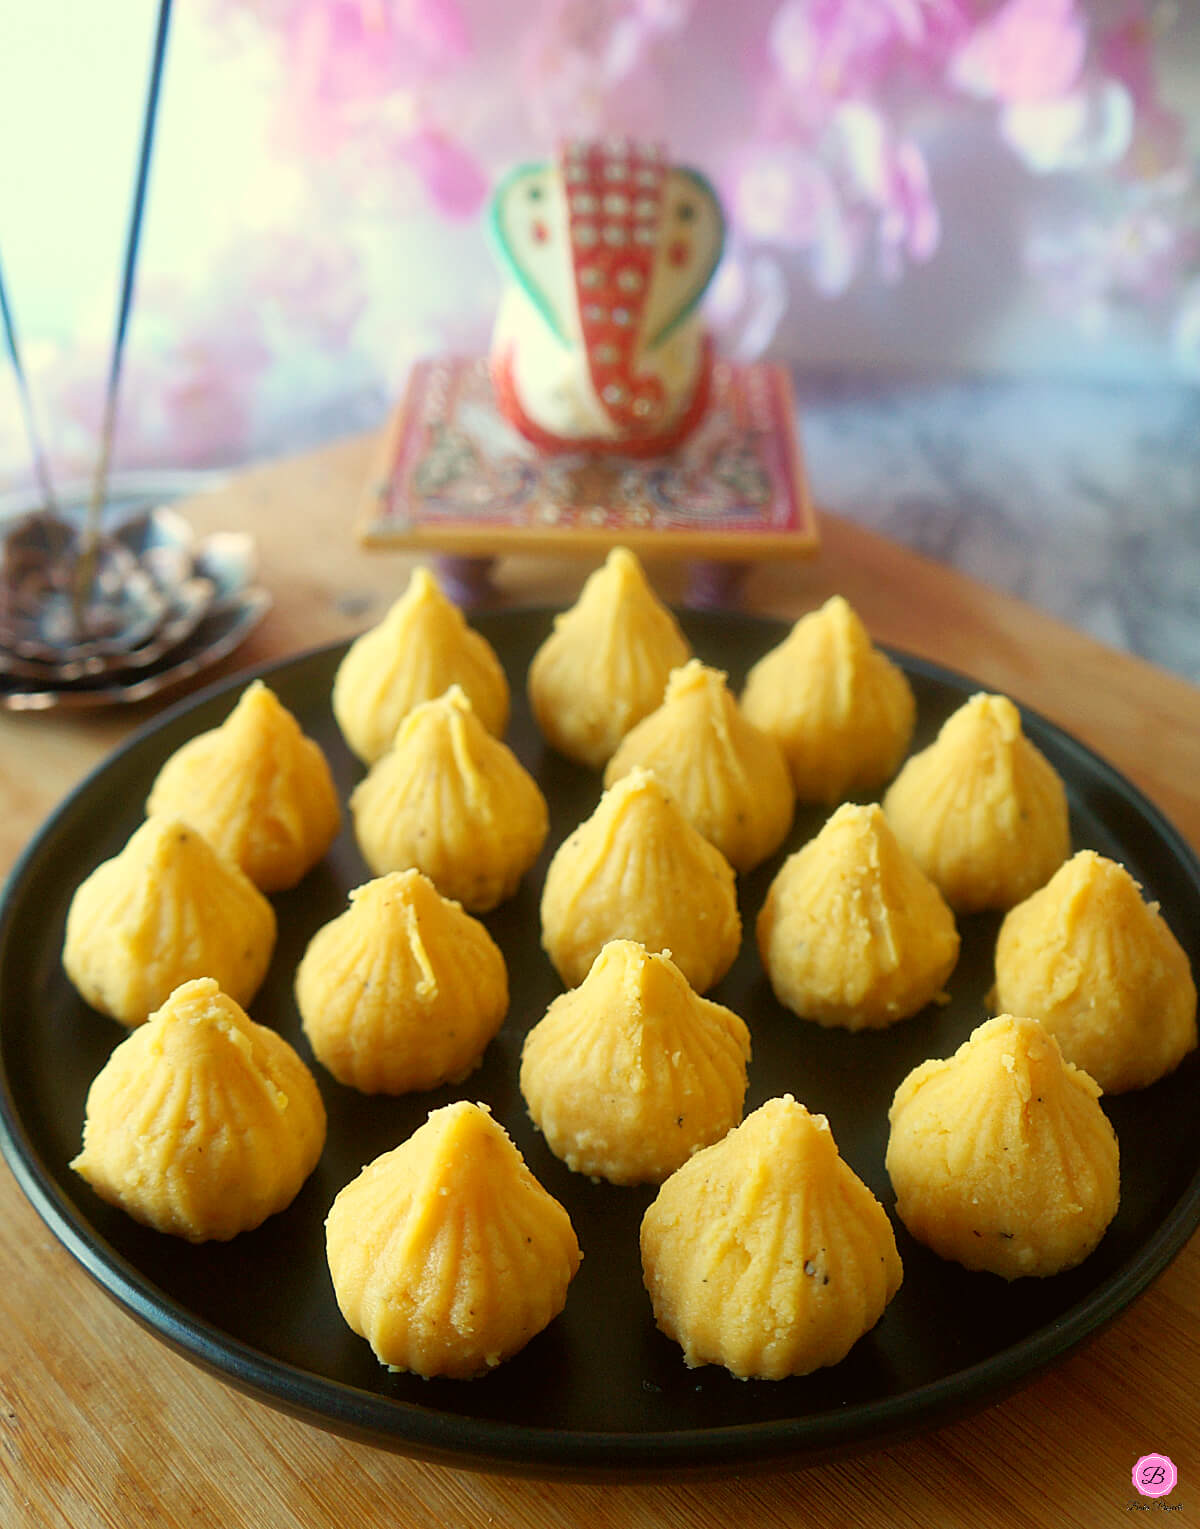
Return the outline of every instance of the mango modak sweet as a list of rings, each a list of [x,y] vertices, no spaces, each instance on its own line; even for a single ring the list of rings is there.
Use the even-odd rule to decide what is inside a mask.
[[[276,918],[270,903],[237,866],[217,854],[202,836],[178,818],[151,816],[135,831],[119,854],[96,868],[76,890],[68,911],[62,961],[69,980],[92,1007],[130,1027],[140,1025],[185,981],[211,976],[238,1005],[247,1006],[258,991],[270,963],[276,939]]]
[[[603,947],[581,985],[557,998],[525,1038],[520,1071],[520,1088],[532,1118],[556,1156],[573,1170],[617,1184],[659,1183],[698,1150],[719,1139],[741,1120],[751,1046],[747,1026],[734,1012],[697,995],[671,959],[632,941],[616,940]]]
[[[512,751],[483,727],[461,687],[454,686],[443,696],[415,707],[402,721],[391,750],[380,758],[352,793],[350,804],[358,846],[375,876],[413,867],[423,872],[444,896],[454,899],[471,912],[486,912],[513,895],[521,878],[539,856],[549,827],[548,806],[537,784]]]
[[[503,1022],[508,1006],[508,979],[503,955],[482,924],[438,891],[421,872],[411,869],[382,876],[350,892],[350,908],[314,934],[296,971],[295,994],[303,1028],[318,1060],[342,1083],[366,1093],[398,1094],[460,1081],[478,1066],[486,1047]]]
[[[603,779],[609,787],[636,765],[651,770],[674,797],[691,823],[741,872],[749,871],[778,848],[792,827],[794,794],[784,754],[775,740],[746,719],[727,687],[725,674],[694,659],[670,675],[662,704],[627,733],[609,762]]]
[[[1046,885],[1007,914],[997,940],[995,1002],[1001,1010],[1035,1017],[1053,1034],[1065,1058],[1087,1072],[1107,1093],[1143,1088],[1171,1072],[1197,1044],[1197,990],[1187,957],[1155,903],[1144,902],[1139,885],[1122,865],[1085,849],[1062,866]]]
[[[819,609],[799,619],[784,640],[758,661],[749,672],[740,702],[747,718],[779,741],[785,754],[800,801],[832,804],[853,793],[877,789],[897,771],[911,742],[916,716],[915,698],[906,675],[887,655],[874,646],[858,615],[842,596],[834,596]]]
[[[146,806],[147,815],[177,816],[195,828],[219,853],[237,864],[260,890],[268,893],[292,888],[326,854],[341,826],[341,809],[329,766],[317,742],[305,736],[295,718],[261,680],[255,680],[243,693],[225,723],[186,742],[164,763],[153,785]]]
[[[1007,697],[979,693],[950,715],[932,745],[909,759],[883,798],[884,811],[896,836],[958,913],[1011,908],[1045,883],[1071,852],[1068,806],[1064,785],[1053,767],[1023,732],[1019,710]]]
[[[586,581],[575,605],[555,618],[553,630],[534,655],[527,676],[528,697],[536,720],[547,741],[558,751],[590,768],[601,769],[629,729],[659,705],[671,670],[686,663],[691,649],[675,618],[654,593],[635,554],[617,547]]]
[[[563,841],[553,856],[545,878],[541,906],[542,945],[567,987],[581,983],[604,945],[615,939],[631,939],[654,951],[666,951],[697,993],[704,993],[728,971],[739,949],[741,932],[733,869],[723,855],[688,822],[679,805],[652,773],[636,767],[605,792],[593,814]]]
[[[1022,1276],[1050,1276],[1079,1264],[1097,1246],[1119,1205],[1119,1150],[1116,1136],[1099,1103],[1100,1088],[1088,1074],[1064,1061],[1054,1038],[1037,1020],[1003,1014],[979,1026],[950,1059],[921,1063],[898,1087],[891,1108],[886,1164],[896,1196],[896,1212],[913,1236],[943,1258],[1011,1280]]]
[[[659,1328],[682,1347],[686,1365],[720,1364],[739,1378],[781,1379],[836,1364],[877,1323],[902,1282],[903,1271],[891,1224],[881,1204],[840,1156],[825,1116],[811,1114],[790,1095],[768,1100],[720,1142],[697,1153],[665,1182],[643,1218],[640,1238],[644,1280]]]
[[[88,1092],[82,1150],[71,1164],[102,1199],[154,1229],[193,1241],[227,1240],[289,1206],[315,1166],[324,1145],[327,1118],[316,1082],[300,1057],[279,1034],[255,1022],[209,978],[183,983],[152,1016],[117,1045]]]
[[[351,1329],[366,1340],[383,1365],[427,1377],[470,1378],[488,1372],[521,1349],[561,1311],[582,1256],[567,1211],[536,1181],[517,1148],[485,1106],[462,1101],[434,1110],[412,1136],[365,1167],[337,1196],[326,1220],[326,1256],[339,1308]]]
[[[816,836],[788,858],[775,876],[757,922],[757,940],[763,964],[779,1001],[803,1018],[852,1030],[884,1027],[909,1016],[939,996],[957,961],[960,941],[953,915],[938,890],[897,842],[878,804],[839,806]]]
[[[456,683],[465,692],[484,727],[498,738],[504,734],[509,718],[510,690],[503,666],[488,641],[468,624],[461,610],[448,599],[427,568],[415,568],[404,595],[393,604],[383,620],[351,643],[336,672],[332,692],[333,714],[350,749],[370,766],[390,748],[402,719],[419,703],[437,698]]]

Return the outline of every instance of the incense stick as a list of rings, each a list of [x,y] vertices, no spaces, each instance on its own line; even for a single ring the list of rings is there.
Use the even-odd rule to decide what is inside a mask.
[[[115,434],[124,347],[131,308],[171,8],[171,0],[161,0],[142,133],[138,167],[126,245],[117,321],[112,345],[98,455],[74,583],[76,622],[82,627],[82,615],[91,587]]]
[[[0,263],[0,317],[3,327],[7,352],[14,372],[27,440],[44,510],[57,514],[57,500],[53,487],[48,457],[41,439],[21,355],[12,308],[8,300],[3,274],[3,267]]]

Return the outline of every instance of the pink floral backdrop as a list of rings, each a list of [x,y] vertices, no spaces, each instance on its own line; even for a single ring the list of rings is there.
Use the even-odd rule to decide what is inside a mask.
[[[745,358],[769,352],[802,366],[939,367],[1200,381],[1200,181],[1197,174],[1198,17],[1188,7],[1142,0],[492,0],[177,0],[121,405],[118,467],[214,466],[277,452],[378,423],[420,353],[485,349],[499,285],[480,227],[490,188],[513,161],[545,155],[561,136],[618,132],[663,139],[676,159],[703,167],[721,189],[730,218],[730,247],[710,301],[723,348]],[[39,417],[60,476],[84,474],[93,462],[128,195],[122,190],[113,213],[113,251],[78,252],[74,304],[55,300],[67,269],[37,255],[37,205],[0,209],[0,240],[23,333]],[[0,392],[0,487],[29,480],[24,434],[6,381]],[[155,8],[147,1],[137,17],[147,58]],[[134,135],[115,175],[132,185]],[[93,5],[78,25],[106,25]],[[40,279],[43,301],[21,304]]]

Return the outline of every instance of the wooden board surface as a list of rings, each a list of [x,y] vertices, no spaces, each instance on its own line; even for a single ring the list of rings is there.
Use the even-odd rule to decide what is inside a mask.
[[[1140,1453],[1166,1452],[1181,1469],[1174,1521],[1200,1524],[1200,1239],[1195,1239],[1145,1295],[1088,1346],[1011,1398],[928,1436],[841,1463],[764,1477],[606,1486],[485,1476],[428,1465],[334,1437],[237,1394],[146,1334],[96,1287],[42,1225],[7,1170],[0,1169],[0,1525],[5,1529],[92,1529],[380,1526],[621,1526],[837,1524],[855,1526],[1039,1526],[1087,1529],[1114,1522],[1137,1502],[1129,1472]],[[839,591],[851,599],[876,638],[935,659],[1030,704],[1083,739],[1139,784],[1200,848],[1200,691],[1136,659],[1117,654],[1012,600],[831,517],[825,517],[820,555],[810,563],[755,568],[743,588],[747,608],[792,618]],[[242,475],[222,490],[183,507],[199,529],[246,528],[254,533],[276,607],[224,672],[354,633],[379,617],[405,583],[412,557],[363,551],[352,533],[360,491],[375,442],[365,437]],[[131,715],[0,716],[0,865],[6,872],[56,801],[152,710]],[[497,567],[497,597],[506,603],[568,604],[594,561],[512,558]],[[687,572],[650,564],[654,583],[667,598],[679,598]]]

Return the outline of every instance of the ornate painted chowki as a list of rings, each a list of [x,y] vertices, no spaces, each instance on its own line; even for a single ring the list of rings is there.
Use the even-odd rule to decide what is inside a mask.
[[[699,307],[721,258],[725,225],[716,194],[698,171],[669,165],[658,147],[607,140],[566,145],[555,162],[521,166],[506,177],[493,199],[490,228],[507,287],[498,312],[490,358],[440,357],[418,363],[388,429],[360,521],[360,536],[368,546],[425,547],[446,553],[441,572],[461,601],[484,598],[492,559],[506,551],[596,552],[623,543],[645,554],[692,560],[691,603],[722,604],[732,598],[745,567],[759,559],[810,555],[818,545],[817,527],[798,439],[789,379],[784,369],[767,364],[740,365],[717,359]]]

